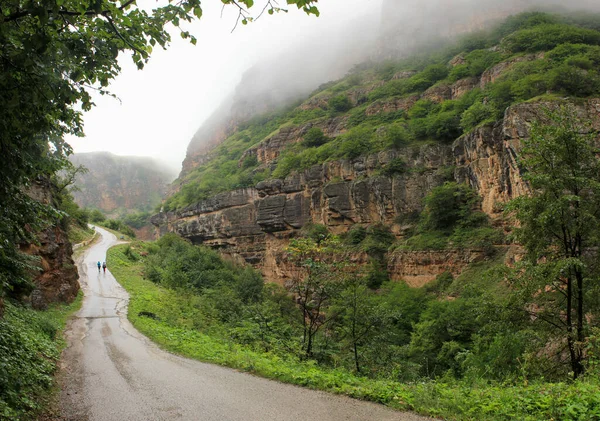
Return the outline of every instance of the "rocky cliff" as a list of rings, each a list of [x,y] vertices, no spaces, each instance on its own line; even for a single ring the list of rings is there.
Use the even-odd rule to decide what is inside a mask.
[[[568,57],[577,53],[571,44],[585,38],[589,51],[596,51],[599,34],[586,23],[572,24],[575,18],[529,12],[505,21],[478,42],[471,41],[446,46],[430,56],[383,63],[366,63],[338,81],[325,84],[296,106],[236,131],[203,156],[204,161],[181,181],[180,191],[166,200],[163,212],[152,219],[159,233],[174,232],[259,267],[269,280],[283,282],[289,275],[284,256],[285,245],[309,223],[322,224],[338,235],[357,225],[365,227],[380,223],[390,227],[398,241],[414,234],[414,216],[422,212],[425,195],[448,180],[469,184],[481,197],[481,209],[491,218],[493,226],[508,229],[502,217],[502,204],[529,191],[516,160],[522,140],[529,135],[532,122],[547,120],[547,111],[567,102],[575,105],[581,117],[598,126],[600,105],[600,86],[600,75],[594,70],[582,68]],[[421,285],[446,270],[458,275],[469,264],[485,257],[482,250],[425,252],[405,251],[410,247],[422,249],[441,246],[409,243],[386,255],[388,274],[395,279],[403,279],[414,285]],[[553,35],[559,26],[562,34],[572,34],[571,41]],[[544,38],[545,42],[531,45],[530,37]],[[512,5],[507,5],[499,13],[510,13]],[[354,258],[366,261],[365,255]]]
[[[44,309],[50,304],[58,302],[69,303],[75,299],[80,287],[78,281],[78,272],[72,257],[73,250],[65,228],[60,223],[56,223],[37,234],[35,243],[20,245],[21,251],[39,260],[40,271],[32,272],[34,288],[29,298],[33,307],[37,309]],[[45,204],[51,204],[53,186],[46,180],[40,180],[27,191],[36,200]]]
[[[308,223],[324,224],[332,233],[343,233],[356,223],[365,226],[377,223],[389,224],[397,237],[402,237],[406,217],[422,210],[423,198],[432,188],[450,180],[468,183],[482,196],[482,209],[495,220],[501,216],[502,204],[528,191],[515,160],[521,140],[527,136],[532,122],[545,119],[545,109],[558,107],[557,102],[519,104],[509,108],[500,123],[480,127],[450,144],[433,144],[386,151],[357,159],[328,162],[282,179],[273,179],[258,183],[255,187],[222,193],[176,212],[161,213],[152,219],[160,234],[174,232],[195,242],[217,248],[224,253],[259,267],[269,281],[283,282],[290,271],[285,265],[283,250],[289,239]],[[421,286],[446,270],[457,274],[469,264],[484,257],[480,250],[467,251],[417,252],[395,251],[388,256],[388,269],[392,278],[405,280],[412,285]],[[595,125],[600,129],[600,99],[590,99],[577,108],[583,119],[593,119]],[[388,164],[400,158],[407,166],[400,174],[385,176],[380,173]],[[261,160],[265,160],[265,153],[258,153]],[[288,133],[279,136],[295,138]]]
[[[158,204],[167,190],[168,184],[173,178],[173,173],[152,159],[141,157],[123,157],[104,152],[74,154],[70,158],[73,165],[82,165],[88,169],[87,173],[78,175],[75,185],[79,189],[72,192],[78,206],[97,208],[110,215],[120,212],[151,210]]]

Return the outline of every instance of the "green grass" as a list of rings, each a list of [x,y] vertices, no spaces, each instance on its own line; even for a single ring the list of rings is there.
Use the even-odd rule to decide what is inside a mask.
[[[94,237],[95,233],[94,229],[88,228],[84,228],[80,226],[80,225],[76,223],[72,223],[69,227],[68,234],[69,239],[72,244],[76,244],[81,243],[85,241],[90,240]]]
[[[58,391],[54,376],[61,353],[66,344],[62,334],[69,316],[80,308],[83,294],[80,293],[75,301],[68,305],[56,305],[45,311],[37,311],[27,307],[7,301],[4,317],[0,321],[0,420],[9,420],[13,421],[34,419],[55,403]]]
[[[194,318],[200,315],[194,308],[194,297],[162,288],[142,277],[142,261],[130,261],[124,253],[127,246],[123,245],[109,249],[108,255],[111,265],[111,271],[131,296],[128,317],[135,327],[164,349],[198,360],[229,367],[280,381],[380,403],[399,410],[409,410],[450,420],[521,420],[525,421],[544,420],[600,420],[600,396],[597,392],[600,385],[596,377],[590,375],[588,379],[572,383],[528,383],[524,378],[517,384],[470,383],[453,380],[449,381],[405,383],[361,377],[342,369],[326,368],[311,361],[302,361],[292,356],[284,356],[252,350],[211,332],[203,332],[194,327],[204,324]],[[141,310],[157,314],[158,319],[137,316]]]

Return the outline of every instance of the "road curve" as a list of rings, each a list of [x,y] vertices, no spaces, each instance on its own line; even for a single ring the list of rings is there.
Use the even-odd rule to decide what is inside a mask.
[[[106,260],[106,250],[117,242],[116,237],[105,230],[96,228],[102,237],[100,242],[95,244],[78,260],[80,280],[85,296],[82,308],[71,322],[66,332],[68,347],[63,355],[62,368],[61,416],[64,421],[144,421],[167,420],[222,421],[301,421],[305,420],[334,421],[422,421],[427,419],[413,414],[396,412],[379,405],[280,383],[221,367],[179,357],[161,350],[131,326],[126,317],[128,296],[108,270],[104,273],[97,271],[96,262]]]

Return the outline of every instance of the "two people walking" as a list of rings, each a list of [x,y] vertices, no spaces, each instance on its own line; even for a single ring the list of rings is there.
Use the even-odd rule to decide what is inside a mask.
[[[99,273],[101,268],[102,268],[105,274],[106,271],[106,266],[107,268],[106,262],[101,263],[99,260],[97,263],[98,271]]]

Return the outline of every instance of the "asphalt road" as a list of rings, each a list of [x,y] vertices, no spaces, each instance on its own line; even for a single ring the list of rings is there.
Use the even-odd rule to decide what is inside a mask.
[[[96,228],[102,236],[101,241],[92,246],[78,261],[81,282],[85,297],[82,308],[71,322],[67,331],[68,347],[63,355],[62,372],[61,416],[63,420],[116,421],[186,420],[203,421],[301,421],[305,420],[336,421],[344,420],[359,421],[422,421],[426,419],[412,414],[396,412],[379,405],[306,389],[256,377],[233,370],[182,358],[161,350],[132,327],[126,318],[128,295],[108,270],[97,272],[96,261],[105,261],[107,249],[118,242],[116,237],[105,230]]]

